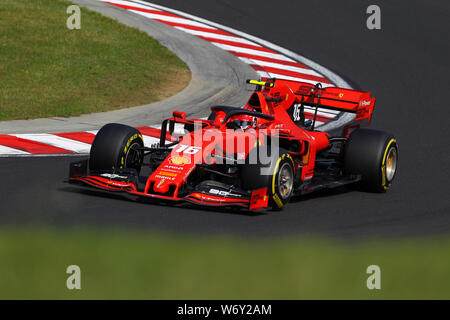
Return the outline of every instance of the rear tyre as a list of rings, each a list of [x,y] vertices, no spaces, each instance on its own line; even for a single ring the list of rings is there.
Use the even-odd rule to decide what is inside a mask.
[[[90,152],[89,165],[90,169],[95,170],[114,170],[126,168],[136,169],[139,174],[143,160],[143,150],[140,149],[144,146],[141,133],[135,128],[121,124],[111,123],[102,127],[97,134],[92,144]]]
[[[267,164],[262,164],[268,161],[261,161],[258,155],[258,148],[254,148],[250,153],[247,159],[257,159],[256,164],[247,163],[241,167],[241,185],[244,190],[254,190],[267,187],[267,194],[269,198],[268,205],[274,210],[281,210],[289,201],[294,191],[294,166],[293,159],[285,149],[279,149],[278,155],[271,155]],[[267,154],[267,148],[260,147],[260,154]]]
[[[362,175],[362,184],[365,189],[375,192],[386,192],[391,186],[397,170],[398,158],[398,147],[395,137],[391,134],[382,131],[365,129],[358,129],[351,134],[345,146],[344,152],[345,172],[348,174],[358,174]]]

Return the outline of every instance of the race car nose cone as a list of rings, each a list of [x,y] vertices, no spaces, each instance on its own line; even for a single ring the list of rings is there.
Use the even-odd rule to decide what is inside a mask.
[[[169,191],[169,183],[165,183],[165,182],[164,178],[157,183],[155,183],[153,188],[154,192],[163,193],[165,193]]]

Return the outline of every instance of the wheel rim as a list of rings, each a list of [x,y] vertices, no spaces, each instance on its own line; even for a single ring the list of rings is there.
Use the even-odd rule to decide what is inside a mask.
[[[397,156],[397,151],[393,146],[389,151],[387,156],[386,159],[386,178],[390,183],[394,177],[396,170],[397,164],[397,160],[398,154]]]
[[[284,163],[280,169],[279,171],[278,178],[278,189],[280,196],[284,199],[288,199],[291,194],[293,186],[293,172],[292,167],[288,164],[290,163]]]
[[[135,142],[128,149],[125,157],[124,166],[126,168],[133,168],[137,170],[140,168],[142,161],[142,153],[138,148],[142,147],[139,143]]]

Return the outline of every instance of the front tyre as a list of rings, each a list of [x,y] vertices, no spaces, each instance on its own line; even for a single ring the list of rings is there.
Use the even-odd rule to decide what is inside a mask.
[[[279,210],[283,208],[289,201],[293,193],[294,179],[294,166],[293,161],[291,157],[287,152],[280,157],[277,161],[278,166],[275,167],[272,177],[272,180],[269,186],[269,204],[273,210]]]
[[[365,129],[358,129],[351,134],[346,144],[344,151],[345,172],[348,174],[360,174],[362,177],[362,183],[365,188],[371,191],[378,192],[386,192],[391,186],[397,170],[398,158],[398,146],[395,137],[391,134],[382,131]]]
[[[89,164],[90,170],[114,170],[126,168],[136,169],[139,174],[143,160],[143,153],[142,148],[144,145],[141,133],[135,128],[121,124],[111,123],[102,127],[97,134],[92,144],[90,152]]]
[[[246,164],[242,166],[241,173],[241,185],[244,190],[254,190],[267,187],[267,194],[269,198],[268,204],[270,208],[277,211],[282,209],[289,201],[294,191],[294,179],[295,175],[293,159],[285,149],[279,149],[278,155],[270,155],[270,161],[264,165],[259,156],[254,154],[258,152],[258,148],[254,148],[249,154],[248,159],[257,159],[257,164]],[[267,148],[260,147],[260,154],[267,154]]]

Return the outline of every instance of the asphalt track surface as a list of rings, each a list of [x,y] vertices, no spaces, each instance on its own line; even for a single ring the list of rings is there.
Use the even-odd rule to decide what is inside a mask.
[[[448,104],[449,62],[450,3],[446,1],[376,1],[381,8],[382,30],[371,31],[366,28],[366,7],[373,3],[366,1],[256,1],[252,0],[222,1],[157,1],[153,2],[196,15],[257,36],[303,55],[325,66],[341,75],[355,87],[370,90],[377,100],[372,127],[393,132],[396,136],[400,147],[399,170],[393,187],[387,194],[374,194],[351,190],[324,192],[295,200],[282,211],[255,215],[195,208],[175,207],[128,201],[114,196],[101,196],[92,192],[82,192],[62,182],[67,178],[69,162],[77,157],[0,158],[1,196],[0,225],[55,225],[59,226],[84,225],[141,228],[149,230],[210,234],[225,233],[255,236],[266,235],[319,234],[342,237],[367,237],[382,238],[391,236],[448,234],[450,230],[450,200],[449,191],[450,161],[449,140],[450,130],[448,125],[450,112]]]

